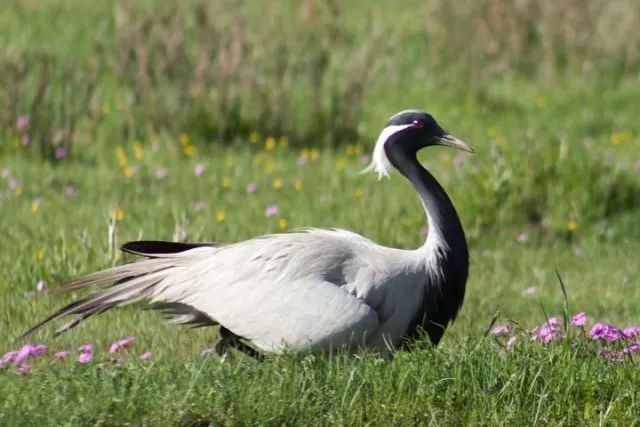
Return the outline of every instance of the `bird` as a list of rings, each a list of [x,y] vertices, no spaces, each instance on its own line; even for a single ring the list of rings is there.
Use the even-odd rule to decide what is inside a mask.
[[[418,110],[406,110],[393,115],[386,123],[376,140],[370,164],[363,172],[375,171],[381,181],[395,168],[413,186],[425,209],[428,232],[425,243],[417,249],[401,249],[383,246],[349,230],[309,228],[262,236],[232,244],[137,241],[125,243],[120,250],[143,258],[136,261],[106,269],[76,279],[62,287],[61,291],[71,291],[94,285],[104,285],[101,289],[68,304],[25,332],[23,337],[54,321],[71,316],[71,320],[56,331],[56,335],[77,326],[91,316],[131,303],[146,302],[150,308],[161,310],[172,323],[199,326],[219,326],[219,337],[214,350],[223,355],[231,348],[256,358],[269,353],[332,352],[339,349],[356,352],[363,348],[387,353],[403,347],[425,333],[433,346],[438,345],[446,328],[454,321],[463,302],[469,267],[468,247],[462,225],[454,206],[443,188],[418,160],[417,151],[429,146],[446,146],[474,153],[469,145],[444,131],[431,114]]]

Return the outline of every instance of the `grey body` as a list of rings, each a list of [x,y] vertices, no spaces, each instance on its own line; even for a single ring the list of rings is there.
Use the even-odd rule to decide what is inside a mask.
[[[71,328],[90,316],[114,307],[142,300],[166,311],[176,323],[217,325],[265,352],[330,350],[345,347],[353,349],[362,346],[383,351],[396,348],[423,327],[434,344],[438,343],[446,326],[454,319],[463,300],[468,268],[467,246],[460,221],[447,195],[436,181],[416,160],[416,152],[424,146],[442,144],[470,150],[465,144],[445,134],[430,116],[421,112],[409,110],[392,117],[378,139],[371,168],[386,176],[390,165],[395,167],[413,184],[425,207],[428,219],[428,235],[424,246],[414,250],[403,250],[381,246],[357,234],[343,230],[309,229],[297,232],[264,236],[230,245],[191,245],[156,242],[136,242],[123,246],[124,250],[144,255],[147,259],[106,270],[79,279],[68,285],[67,290],[103,282],[116,284],[67,306],[34,327],[28,333],[48,322],[69,315],[77,316],[61,329]]]

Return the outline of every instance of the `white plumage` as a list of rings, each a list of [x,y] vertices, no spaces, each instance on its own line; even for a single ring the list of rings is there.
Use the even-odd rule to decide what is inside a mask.
[[[436,306],[441,299],[448,304],[447,281],[455,279],[447,265],[441,265],[451,252],[446,229],[437,225],[444,219],[439,217],[429,220],[429,234],[424,246],[415,250],[402,250],[381,246],[351,231],[312,229],[283,234],[269,235],[229,245],[189,245],[160,242],[134,242],[124,246],[124,250],[145,255],[148,259],[98,272],[70,283],[66,288],[73,289],[96,284],[114,283],[114,285],[67,306],[34,327],[28,333],[51,321],[70,315],[77,316],[61,330],[70,329],[90,316],[115,307],[143,300],[166,311],[176,323],[219,324],[234,338],[230,344],[242,338],[264,352],[333,350],[346,347],[352,350],[362,346],[384,351],[395,347],[416,327],[441,309]],[[387,157],[385,143],[412,126],[412,122],[397,124],[391,122],[382,132],[374,150],[372,167],[382,176],[386,176],[392,163]],[[454,303],[444,318],[447,323],[454,318],[462,299]],[[466,265],[462,265],[463,277],[462,296],[466,279]]]

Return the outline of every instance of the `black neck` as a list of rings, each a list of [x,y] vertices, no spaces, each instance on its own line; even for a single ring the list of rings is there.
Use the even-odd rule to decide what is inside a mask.
[[[422,309],[417,312],[414,320],[406,331],[408,336],[414,335],[419,330],[415,327],[420,325],[428,334],[433,344],[437,345],[443,335],[444,329],[456,316],[464,298],[469,262],[468,249],[463,229],[453,204],[438,182],[418,161],[415,153],[407,153],[403,155],[395,155],[392,163],[412,184],[422,200],[428,219],[428,235],[425,244],[420,250],[424,251],[426,278],[425,292],[423,298]]]
[[[424,168],[414,154],[401,157],[395,166],[413,185],[423,203],[428,219],[428,233],[427,242],[431,239],[439,239],[452,252],[467,256],[467,243],[461,223],[456,211],[450,199],[436,179]]]

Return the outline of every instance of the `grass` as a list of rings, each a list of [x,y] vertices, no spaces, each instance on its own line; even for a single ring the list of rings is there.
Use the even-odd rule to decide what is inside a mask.
[[[1,99],[0,168],[9,175],[0,179],[0,227],[3,237],[0,264],[5,278],[0,285],[0,354],[15,347],[10,339],[73,297],[54,293],[56,285],[78,275],[130,260],[114,250],[121,242],[143,238],[230,242],[303,226],[349,228],[386,245],[413,248],[424,240],[424,213],[410,186],[396,173],[390,181],[377,182],[373,175],[360,175],[363,159],[387,117],[401,108],[428,108],[447,130],[474,145],[478,153],[471,157],[440,148],[427,150],[420,157],[451,195],[466,228],[471,252],[471,268],[466,299],[460,315],[436,350],[422,342],[388,361],[375,354],[300,357],[285,355],[257,363],[241,357],[202,358],[199,352],[215,343],[215,331],[179,329],[163,323],[159,314],[132,307],[111,311],[54,340],[49,328],[31,339],[50,345],[49,355],[60,349],[72,349],[71,360],[55,362],[46,355],[27,376],[0,367],[0,425],[65,425],[348,424],[632,424],[639,413],[637,360],[611,363],[598,354],[600,345],[580,337],[543,346],[520,337],[519,344],[507,353],[501,340],[484,335],[497,313],[499,323],[512,319],[524,332],[563,312],[564,300],[555,272],[560,271],[568,293],[568,313],[587,311],[591,322],[600,320],[623,326],[639,324],[640,233],[636,224],[639,207],[640,132],[636,91],[638,76],[631,53],[621,65],[625,46],[612,39],[592,47],[559,43],[555,51],[529,41],[539,65],[531,65],[505,42],[492,60],[437,59],[433,52],[445,41],[436,30],[419,26],[425,12],[410,1],[401,10],[372,9],[369,24],[347,25],[360,11],[357,6],[337,15],[337,39],[328,38],[324,24],[335,12],[319,8],[315,39],[289,37],[303,33],[299,23],[277,32],[294,12],[272,6],[265,27],[252,27],[261,11],[249,5],[241,30],[249,46],[260,46],[260,36],[273,34],[268,49],[280,52],[288,65],[283,82],[270,62],[262,68],[259,50],[245,50],[247,71],[260,71],[274,90],[259,94],[242,73],[224,103],[215,89],[185,101],[181,94],[193,77],[178,59],[168,77],[138,94],[139,79],[126,74],[126,57],[118,49],[141,49],[133,41],[115,40],[115,28],[142,13],[106,2],[90,11],[80,3],[51,2],[46,6],[26,1],[0,11],[8,55],[0,59],[4,71],[22,62],[31,64],[24,73],[5,73]],[[184,19],[189,37],[183,62],[193,65],[198,53],[194,27],[209,30],[240,15],[234,13],[194,26],[197,2],[175,12]],[[360,45],[362,61],[376,63],[362,88],[356,87],[358,64],[338,65]],[[106,352],[111,341],[134,334],[136,343],[122,354],[124,366],[115,366]],[[97,343],[95,362],[84,366],[75,362],[75,349],[84,342]],[[46,95],[38,99],[38,76],[45,63],[58,72],[46,82]],[[483,23],[461,11],[437,10],[432,13],[460,13],[469,19],[469,31],[481,39]],[[330,52],[330,65],[314,78],[312,61]],[[98,79],[83,71],[93,58],[106,62]],[[390,31],[387,13],[417,25]],[[152,26],[162,22],[164,9],[143,14]],[[319,40],[327,43],[298,62],[299,54]],[[520,40],[516,30],[496,29],[502,39]],[[31,121],[25,129],[16,129],[17,118],[26,113]],[[215,73],[202,79],[205,88],[220,84]],[[580,56],[593,61],[590,70],[579,70]],[[46,280],[48,292],[34,292],[38,280]],[[278,205],[277,216],[265,217],[266,206]],[[154,355],[150,362],[137,359],[147,349]],[[314,94],[309,87],[316,77],[322,83]],[[68,149],[64,157],[55,159],[55,148]],[[96,36],[104,42],[102,54],[95,49]],[[421,48],[430,53],[426,63],[419,60]],[[512,17],[538,19],[533,11]],[[476,49],[451,38],[458,49]],[[26,147],[19,141],[28,132],[32,140]],[[509,7],[499,2],[486,2],[489,8]],[[596,52],[612,61],[593,62]],[[616,11],[598,12],[603,22]],[[433,36],[428,50],[418,41]],[[304,166],[297,163],[302,153],[310,158]],[[155,32],[148,40],[152,44],[163,38]],[[200,177],[193,172],[197,165],[205,166]]]
[[[613,366],[599,358],[577,356],[561,346],[550,349],[529,346],[502,358],[490,341],[478,339],[470,339],[438,351],[423,349],[398,355],[392,362],[369,355],[359,359],[336,357],[332,359],[281,357],[262,363],[233,359],[220,363],[212,358],[206,361],[133,363],[121,368],[72,365],[43,369],[33,375],[16,380],[6,376],[0,378],[5,397],[0,405],[3,411],[20,413],[21,420],[51,424],[136,424],[159,425],[246,424],[370,424],[522,424],[526,418],[527,424],[592,423],[632,423],[638,412],[637,369],[631,366]],[[18,421],[17,415],[2,421]]]

